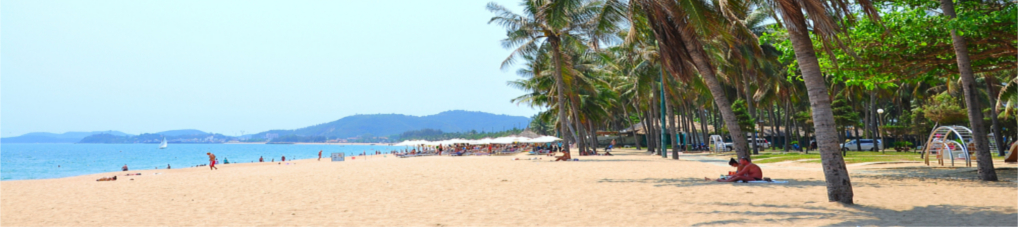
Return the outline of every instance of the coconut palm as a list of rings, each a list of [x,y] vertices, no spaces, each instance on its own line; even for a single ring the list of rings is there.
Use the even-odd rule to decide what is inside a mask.
[[[997,181],[998,179],[993,167],[992,156],[989,150],[989,142],[987,137],[981,137],[988,134],[982,122],[983,118],[978,99],[975,82],[975,79],[964,37],[953,28],[950,32],[963,87],[962,87],[965,94],[965,102],[967,107],[970,127],[974,135],[973,140],[976,146],[976,150],[978,173],[981,180],[986,181]],[[956,17],[955,9],[952,0],[941,0],[941,7],[944,15],[952,20]]]

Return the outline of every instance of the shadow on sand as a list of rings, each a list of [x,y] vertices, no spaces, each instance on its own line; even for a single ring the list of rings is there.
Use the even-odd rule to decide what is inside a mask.
[[[647,178],[643,179],[604,179],[597,181],[600,183],[642,183],[651,184],[656,187],[686,187],[708,185],[735,185],[764,188],[783,187],[801,188],[808,187],[826,186],[826,182],[817,180],[780,179],[779,181],[788,181],[788,183],[747,183],[739,182],[735,183],[731,182],[722,182],[708,181],[701,178]],[[854,186],[881,187],[878,185],[863,183],[853,183]]]
[[[758,204],[725,203],[716,205],[733,209],[729,211],[718,210],[707,212],[697,212],[701,214],[737,214],[743,218],[737,219],[728,219],[692,224],[691,226],[764,226],[778,222],[790,222],[795,225],[796,220],[823,220],[839,218],[848,218],[844,221],[828,225],[835,227],[868,226],[924,226],[947,227],[965,226],[994,227],[998,226],[1011,227],[1018,226],[1018,213],[1013,209],[1001,207],[974,207],[954,205],[934,205],[923,207],[918,207],[908,210],[900,211],[868,206],[852,205],[830,208],[802,205],[804,206]],[[798,212],[782,212],[781,209],[806,210]]]
[[[934,205],[922,207],[915,207],[909,210],[901,211],[862,205],[851,205],[832,207],[809,206],[814,202],[809,202],[805,205],[783,205],[709,202],[720,210],[696,213],[707,214],[726,214],[739,215],[740,219],[726,219],[693,224],[690,226],[768,226],[775,223],[791,222],[794,224],[795,220],[807,220],[811,221],[838,218],[848,218],[843,222],[836,223],[829,226],[935,226],[939,227],[952,226],[1004,226],[1013,227],[1018,226],[1018,212],[1014,208],[1002,207],[975,207],[956,205]],[[794,188],[823,187],[827,184],[819,180],[790,180],[785,184],[721,183],[695,178],[647,178],[645,179],[602,179],[597,183],[621,183],[650,184],[656,187],[687,187],[709,185],[737,185],[763,188],[786,187]],[[878,185],[863,183],[852,183],[856,186],[881,187]],[[798,212],[780,211],[783,209],[792,209]]]

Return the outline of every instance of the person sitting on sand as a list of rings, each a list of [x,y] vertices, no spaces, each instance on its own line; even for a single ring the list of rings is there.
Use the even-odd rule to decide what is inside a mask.
[[[126,164],[122,167],[122,171],[128,171],[128,167]]]
[[[730,175],[736,173],[737,173],[743,169],[743,166],[733,158],[730,158],[730,160],[728,163],[730,166],[735,167],[738,169],[734,172],[729,172]],[[706,178],[705,176],[705,180],[712,181],[710,180],[715,180],[707,177]],[[721,179],[715,179],[718,180],[723,180]]]
[[[171,169],[171,168],[170,164],[168,164],[166,169]]]
[[[111,177],[103,177],[96,180],[97,181],[116,181],[117,179],[116,175]]]
[[[260,162],[264,162],[264,160],[262,156],[260,156],[259,161]]]
[[[744,182],[763,180],[762,171],[760,167],[750,162],[749,158],[740,158],[738,163],[744,167],[733,175],[728,178],[723,180],[716,180],[719,182],[725,182],[746,181]]]

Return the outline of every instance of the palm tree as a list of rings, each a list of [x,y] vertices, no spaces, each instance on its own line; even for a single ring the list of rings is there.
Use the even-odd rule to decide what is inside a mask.
[[[722,117],[732,139],[737,155],[741,157],[749,157],[746,135],[739,129],[737,120],[731,108],[731,104],[721,84],[717,79],[715,72],[702,43],[703,38],[697,31],[708,35],[710,31],[718,31],[710,26],[721,25],[718,12],[711,6],[713,2],[696,0],[676,2],[672,1],[638,0],[636,5],[646,18],[654,34],[659,46],[662,59],[662,66],[669,71],[670,75],[680,80],[689,81],[698,73],[712,94],[714,103],[721,113]]]
[[[992,156],[989,151],[989,142],[986,136],[987,132],[982,123],[983,119],[976,90],[975,80],[964,37],[953,28],[950,32],[963,86],[962,86],[965,96],[965,102],[967,107],[969,122],[974,135],[973,139],[976,147],[976,151],[978,172],[980,179],[984,181],[998,181],[992,161]],[[941,0],[941,7],[945,16],[951,19],[956,17],[955,9],[952,0]]]
[[[549,48],[552,55],[553,77],[555,81],[556,99],[560,131],[564,131],[575,139],[579,138],[566,116],[566,109],[564,105],[568,102],[565,98],[566,84],[563,74],[564,69],[562,58],[561,43],[563,36],[569,36],[576,32],[575,27],[568,23],[571,18],[570,12],[578,7],[574,4],[553,4],[543,1],[524,1],[524,16],[512,12],[502,6],[492,2],[487,5],[487,9],[497,15],[488,22],[499,24],[507,29],[507,36],[502,45],[508,48],[517,47],[503,62],[502,68],[512,65],[517,55],[536,55],[540,49]],[[570,142],[567,136],[565,142],[565,158],[569,158],[569,146]]]
[[[831,97],[817,59],[813,44],[809,34],[809,27],[823,41],[825,47],[836,43],[843,47],[841,41],[837,39],[838,26],[837,19],[853,19],[853,15],[844,15],[849,11],[847,2],[843,0],[830,0],[833,4],[823,0],[770,0],[772,7],[781,14],[783,25],[788,31],[788,35],[793,47],[799,68],[806,86],[811,106],[817,144],[820,151],[827,185],[829,200],[849,204],[853,203],[853,194],[850,180],[844,160],[840,153],[839,136],[831,105]],[[871,2],[867,0],[856,0],[863,12],[875,21],[879,21],[876,11]],[[811,26],[807,26],[807,18],[802,11],[808,12]]]

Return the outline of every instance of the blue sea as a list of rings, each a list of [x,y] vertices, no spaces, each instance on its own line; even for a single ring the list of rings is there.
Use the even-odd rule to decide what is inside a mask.
[[[0,180],[16,180],[58,178],[98,173],[121,171],[121,167],[126,164],[130,170],[140,170],[165,169],[168,163],[172,168],[184,168],[208,163],[206,152],[213,152],[222,164],[226,159],[231,163],[242,163],[257,162],[260,155],[267,161],[279,161],[283,155],[289,160],[300,159],[317,158],[317,152],[323,149],[322,158],[328,158],[331,153],[345,153],[348,157],[367,151],[371,154],[375,151],[386,152],[405,148],[381,145],[318,145],[296,144],[171,144],[165,149],[158,149],[158,144],[25,144],[5,143],[0,145]]]

